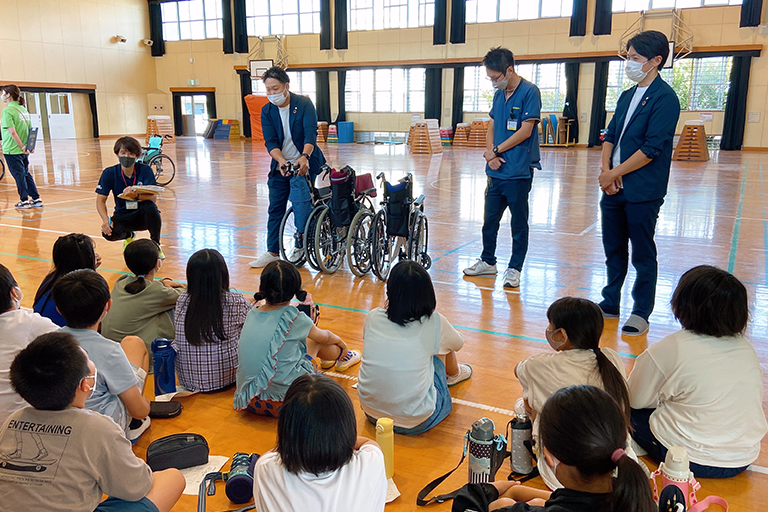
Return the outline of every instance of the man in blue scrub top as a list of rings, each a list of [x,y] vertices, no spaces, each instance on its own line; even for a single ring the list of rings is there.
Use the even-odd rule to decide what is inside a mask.
[[[531,189],[534,169],[540,169],[539,138],[536,124],[540,121],[541,99],[538,87],[517,75],[514,68],[514,56],[509,49],[498,47],[489,51],[483,61],[487,75],[496,91],[493,98],[484,156],[486,163],[487,186],[485,196],[484,222],[482,230],[483,252],[477,262],[463,271],[466,276],[497,275],[495,254],[500,221],[506,208],[510,210],[513,242],[511,258],[504,275],[503,286],[515,288],[519,286],[520,275],[527,251],[529,234],[528,217],[529,213],[528,196]]]

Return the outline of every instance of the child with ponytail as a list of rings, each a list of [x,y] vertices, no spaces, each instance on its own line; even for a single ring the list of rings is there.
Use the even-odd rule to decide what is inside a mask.
[[[628,421],[630,411],[628,390],[622,361],[615,351],[606,347],[600,348],[599,343],[604,323],[602,313],[598,305],[586,299],[573,297],[564,297],[551,304],[547,311],[549,325],[545,333],[547,340],[554,351],[535,355],[519,363],[514,371],[523,388],[523,396],[526,406],[534,421],[534,438],[538,438],[541,420],[539,416],[544,404],[551,395],[561,388],[581,384],[597,386],[607,391],[621,407]],[[559,488],[560,484],[546,465],[539,464],[540,474],[550,489]],[[540,444],[536,450],[541,457]]]
[[[177,299],[185,290],[185,285],[164,277],[160,282],[153,279],[162,266],[159,245],[150,239],[139,239],[127,245],[124,254],[125,262],[132,274],[119,277],[111,293],[112,307],[102,322],[102,336],[118,342],[126,336],[132,335],[140,337],[144,342],[150,357],[150,369],[153,368],[151,344],[157,338],[174,339],[175,332],[171,315],[176,305]]]
[[[547,466],[564,486],[550,494],[509,481],[502,481],[491,484],[470,484],[464,487],[454,501],[452,512],[462,512],[466,510],[512,512],[653,512],[659,509],[654,503],[648,478],[639,464],[625,453],[628,425],[626,412],[608,393],[596,387],[580,385],[559,389],[546,402],[540,414],[541,423],[540,441],[543,446],[539,467]]]
[[[278,417],[280,407],[292,382],[302,375],[316,372],[315,357],[325,361],[335,361],[337,371],[348,368],[360,361],[361,356],[358,351],[348,350],[344,341],[332,332],[316,327],[310,318],[291,304],[292,299],[306,297],[301,287],[301,277],[294,264],[279,260],[268,263],[260,276],[259,292],[253,296],[257,303],[264,301],[263,305],[250,311],[246,317],[239,340],[239,364],[236,374],[237,386],[234,397],[234,408],[240,410],[247,409],[258,414]]]

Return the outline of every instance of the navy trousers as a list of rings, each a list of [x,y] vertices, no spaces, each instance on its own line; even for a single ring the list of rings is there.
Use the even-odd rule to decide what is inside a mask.
[[[529,211],[528,196],[532,186],[533,172],[531,170],[531,177],[526,179],[517,179],[507,180],[488,177],[485,195],[484,220],[482,231],[483,250],[481,256],[482,260],[491,265],[495,265],[497,260],[495,254],[500,223],[505,210],[509,208],[511,215],[511,229],[513,241],[512,252],[508,267],[521,270],[527,253],[529,236],[529,228],[528,223]]]
[[[607,284],[602,291],[603,301],[599,304],[605,312],[611,314],[619,314],[621,290],[628,271],[629,255],[629,243],[632,247],[632,264],[638,274],[632,290],[632,296],[634,303],[632,313],[647,320],[653,310],[657,278],[657,253],[654,236],[658,214],[664,199],[635,203],[627,202],[622,189],[617,194],[609,195],[604,193],[600,203],[602,218],[602,240],[606,258]]]
[[[28,170],[29,162],[27,154],[4,154],[5,160],[11,174],[16,182],[17,190],[21,201],[25,201],[30,198],[35,200],[40,198],[34,179]]]
[[[296,176],[292,178],[283,176],[279,171],[271,172],[268,180],[269,198],[267,236],[267,251],[275,254],[279,254],[280,223],[287,209],[287,204],[289,197],[294,199],[294,217],[297,229],[302,231],[311,211],[311,199],[308,185],[304,176]],[[310,180],[314,183],[315,174],[310,171]]]
[[[152,201],[148,200],[138,201],[138,208],[134,210],[126,210],[122,212],[116,213],[111,217],[111,225],[112,231],[110,235],[102,234],[105,239],[111,241],[123,240],[130,237],[133,231],[139,231],[148,230],[150,234],[151,239],[160,245],[160,234],[162,226],[162,221],[161,216],[156,204]]]

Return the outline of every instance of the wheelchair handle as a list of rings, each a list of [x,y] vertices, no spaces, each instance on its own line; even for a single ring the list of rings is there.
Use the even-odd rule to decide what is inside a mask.
[[[424,194],[421,194],[418,198],[413,201],[413,205],[417,207],[419,207],[424,204],[425,198]]]

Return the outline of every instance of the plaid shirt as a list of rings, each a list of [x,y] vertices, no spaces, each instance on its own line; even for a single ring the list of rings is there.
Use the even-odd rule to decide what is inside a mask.
[[[253,306],[241,293],[225,292],[222,297],[223,323],[225,338],[222,340],[216,339],[216,343],[203,342],[200,346],[191,345],[186,339],[185,330],[185,319],[189,303],[189,295],[185,292],[179,298],[176,305],[174,320],[176,338],[172,344],[176,352],[175,367],[180,384],[188,389],[195,391],[210,391],[220,389],[235,382],[238,363],[238,341],[246,316]]]

